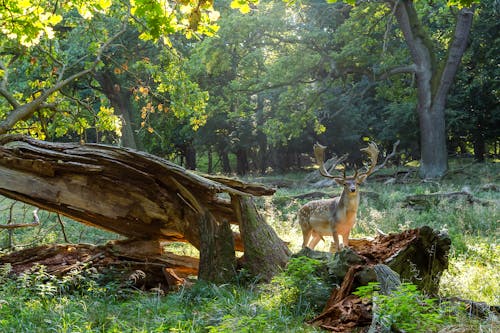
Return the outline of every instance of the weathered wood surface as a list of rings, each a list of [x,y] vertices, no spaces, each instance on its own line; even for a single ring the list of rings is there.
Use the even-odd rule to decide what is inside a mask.
[[[252,198],[247,198],[239,196],[233,196],[232,200],[235,211],[237,214],[245,250],[244,260],[244,264],[252,274],[257,275],[264,280],[269,280],[284,267],[287,263],[291,253],[287,246],[277,235],[271,227],[267,225],[253,203]]]
[[[129,250],[133,247],[140,248],[139,244],[130,244],[126,241],[125,243],[113,242],[100,246],[96,246],[88,244],[66,244],[44,245],[15,252],[9,255],[0,256],[0,265],[10,264],[12,274],[20,274],[31,270],[42,264],[47,273],[56,276],[62,276],[74,271],[80,271],[88,269],[101,273],[111,274],[126,285],[134,285],[138,287],[147,289],[154,288],[160,288],[165,291],[173,289],[186,282],[187,277],[197,275],[199,262],[195,258],[168,253],[154,254],[149,251],[140,253]]]
[[[173,241],[188,241],[199,249],[200,245],[198,225],[199,216],[186,197],[185,193],[191,193],[207,211],[220,221],[224,220],[237,225],[238,221],[229,196],[270,195],[275,190],[256,184],[251,184],[228,178],[211,176],[205,177],[189,171],[179,166],[159,157],[130,149],[96,144],[49,143],[18,135],[7,135],[0,137],[0,194],[13,199],[22,201],[50,211],[56,212],[88,225],[105,229],[131,238]],[[236,250],[243,250],[239,235],[235,234]],[[183,194],[180,187],[187,191]]]

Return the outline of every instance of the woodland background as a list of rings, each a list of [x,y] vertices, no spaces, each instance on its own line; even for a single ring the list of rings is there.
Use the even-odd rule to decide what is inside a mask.
[[[408,332],[494,332],[499,329],[498,310],[475,316],[447,302],[455,297],[499,305],[498,186],[500,140],[499,41],[500,4],[499,0],[468,1],[264,1],[97,1],[5,0],[0,5],[0,134],[24,134],[47,141],[111,144],[146,151],[201,173],[231,175],[277,187],[276,195],[256,200],[259,210],[294,253],[300,249],[301,235],[295,220],[295,213],[313,192],[328,197],[339,193],[335,187],[320,188],[307,181],[315,167],[311,146],[317,141],[328,147],[327,156],[349,154],[348,168],[362,166],[360,148],[373,139],[387,156],[396,141],[400,141],[395,158],[365,185],[354,237],[374,236],[378,231],[395,232],[426,225],[449,233],[452,243],[449,268],[441,280],[439,300],[430,301],[409,286],[396,296],[385,311],[398,328],[417,323]],[[40,268],[14,279],[7,264],[0,268],[0,326],[4,331],[195,332],[320,331],[304,323],[319,312],[331,290],[321,275],[318,261],[292,261],[288,268],[265,285],[246,272],[240,271],[234,284],[218,286],[201,282],[166,296],[161,290],[125,289],[112,278],[85,267],[60,281]],[[36,245],[56,243],[103,243],[117,236],[84,226],[53,213],[39,211],[40,225],[16,230],[0,229],[0,254]],[[0,220],[5,224],[30,222],[33,207],[0,197]],[[194,248],[173,242],[167,249],[181,254],[198,255]],[[412,202],[409,196],[437,194],[431,201]]]

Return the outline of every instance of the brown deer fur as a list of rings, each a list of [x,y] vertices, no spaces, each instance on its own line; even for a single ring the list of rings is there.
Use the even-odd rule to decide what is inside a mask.
[[[301,227],[303,236],[303,242],[302,247],[309,247],[313,250],[318,242],[325,236],[333,236],[333,241],[329,250],[333,252],[334,248],[338,251],[343,246],[348,246],[350,232],[356,221],[357,210],[359,205],[359,186],[373,171],[376,164],[379,151],[377,147],[374,143],[370,143],[370,145],[362,150],[370,155],[371,159],[371,165],[366,172],[358,175],[357,170],[354,176],[350,176],[336,177],[332,176],[324,169],[323,157],[324,147],[316,144],[314,150],[315,150],[316,158],[320,166],[320,173],[326,177],[333,178],[337,184],[343,186],[343,190],[341,195],[331,199],[315,200],[307,203],[301,207],[298,213],[299,223]],[[342,243],[340,243],[339,235],[342,237]]]

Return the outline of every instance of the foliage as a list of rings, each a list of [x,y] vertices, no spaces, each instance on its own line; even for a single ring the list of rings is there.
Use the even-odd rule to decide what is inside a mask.
[[[89,20],[100,14],[106,14],[112,5],[121,5],[129,7],[130,12],[143,30],[141,39],[156,39],[177,32],[182,32],[190,37],[195,33],[200,34],[213,35],[218,27],[214,24],[219,15],[213,8],[213,1],[198,0],[186,1],[175,1],[171,2],[134,0],[129,3],[120,1],[102,0],[85,1],[81,0],[60,3],[48,1],[34,1],[30,0],[16,1],[3,1],[0,7],[0,17],[4,20],[2,26],[1,33],[11,39],[15,39],[25,46],[32,46],[38,44],[44,35],[50,39],[54,37],[54,28],[63,18],[65,14],[75,9],[82,18]]]
[[[435,332],[442,328],[444,324],[449,325],[455,323],[457,320],[454,314],[464,310],[447,302],[438,302],[438,300],[433,298],[428,298],[419,291],[415,285],[406,283],[401,284],[398,289],[393,291],[388,295],[382,294],[378,292],[380,285],[372,282],[365,286],[358,287],[354,294],[362,298],[370,300],[374,303],[374,316],[377,316],[379,321],[384,327],[418,333]]]
[[[322,308],[332,286],[325,271],[314,260],[302,257],[292,259],[288,267],[269,284],[257,284],[242,272],[235,283],[216,286],[200,282],[191,287],[165,295],[155,291],[148,292],[126,289],[109,282],[113,280],[89,270],[83,269],[64,282],[50,276],[41,267],[20,278],[14,278],[8,265],[0,267],[0,331],[7,332],[79,331],[84,332],[120,331],[225,332],[314,332],[320,330],[303,324]],[[376,236],[377,229],[387,233],[426,225],[448,232],[452,240],[449,269],[441,278],[440,297],[460,297],[493,305],[499,303],[499,269],[500,247],[497,243],[498,200],[500,192],[493,190],[484,190],[482,186],[498,182],[499,163],[471,164],[471,160],[454,160],[451,164],[451,174],[439,183],[422,182],[410,176],[405,182],[388,185],[370,178],[362,190],[358,221],[353,231],[353,237]],[[390,319],[408,319],[408,315],[398,309],[415,311],[425,325],[439,324],[444,331],[496,332],[500,324],[493,318],[473,318],[451,304],[429,301],[417,291],[407,288],[385,303],[391,305],[382,313],[391,313]],[[261,203],[264,214],[283,240],[290,242],[291,251],[299,251],[302,239],[299,228],[294,222],[298,207],[309,199],[300,199],[295,196],[319,190],[305,185],[297,185],[306,177],[304,173],[268,175],[258,181],[287,182],[296,186],[278,189],[276,196]],[[29,246],[33,244],[63,242],[61,228],[54,215],[46,217],[44,212],[38,212],[43,226],[14,230],[14,246]],[[424,209],[419,209],[401,206],[405,197],[417,193],[454,192],[459,191],[467,185],[474,196],[489,202],[489,205],[471,204],[462,198],[444,200]],[[69,241],[100,243],[114,237],[77,223],[64,220]],[[5,221],[9,219],[10,202],[0,201],[0,220]],[[32,208],[22,208],[27,212],[14,215],[12,222],[19,223],[28,219]],[[395,169],[378,171],[380,176],[393,176]],[[339,188],[320,189],[330,195],[339,194]],[[317,249],[328,251],[329,244],[320,242]],[[8,231],[2,230],[0,234],[5,240]],[[13,210],[17,212],[20,205],[16,204]],[[412,171],[407,167],[398,171]]]
[[[305,257],[299,257],[295,258],[291,258],[285,271],[274,278],[269,286],[267,286],[265,293],[270,296],[265,300],[269,307],[276,307],[283,305],[291,307],[294,313],[306,313],[312,310],[317,311],[321,310],[324,306],[330,294],[333,285],[329,279],[327,269],[322,265],[321,261]]]
[[[231,172],[229,160],[234,159],[240,172],[294,169],[301,166],[301,154],[310,152],[312,143],[318,141],[329,146],[338,155],[349,151],[354,156],[364,138],[376,139],[380,146],[389,149],[395,140],[400,139],[401,160],[406,162],[419,157],[419,129],[416,113],[415,77],[410,73],[391,74],[392,70],[407,62],[410,54],[390,7],[379,1],[362,1],[353,6],[340,1],[332,4],[325,1],[286,1],[301,5],[296,7],[275,1],[173,1],[162,7],[162,1],[111,1],[107,0],[60,2],[26,0],[1,3],[0,14],[11,12],[16,21],[5,20],[1,33],[11,37],[1,40],[0,75],[4,87],[0,101],[0,118],[2,122],[18,108],[11,98],[21,106],[32,102],[62,79],[95,66],[92,72],[53,92],[30,117],[24,117],[9,131],[26,133],[49,140],[76,140],[128,144],[124,133],[129,132],[135,139],[137,148],[172,157],[192,152],[207,153],[224,172]],[[478,5],[470,53],[464,58],[467,70],[460,74],[447,111],[450,151],[479,151],[484,138],[485,153],[497,153],[495,78],[496,43],[484,43],[485,36],[493,41],[498,14],[496,1],[486,1]],[[452,38],[455,10],[442,3],[425,2],[415,2],[415,7],[438,59],[446,56],[445,48]],[[124,32],[105,49],[99,49],[123,28]],[[448,5],[468,6],[471,1],[452,1]],[[214,38],[203,37],[215,33]]]
[[[120,288],[113,284],[96,284],[95,276],[80,277],[77,284],[78,288],[73,290],[56,288],[54,277],[49,276],[41,269],[18,279],[12,279],[9,275],[9,267],[0,266],[0,316],[0,327],[3,332],[17,332],[21,331],[40,332],[51,330],[57,331],[106,332],[130,331],[141,332],[253,332],[257,331],[276,332],[315,332],[319,330],[304,325],[304,313],[292,313],[286,305],[278,308],[269,308],[263,303],[260,292],[254,289],[233,285],[217,286],[200,282],[188,289],[163,296],[159,293],[148,293]],[[74,282],[65,284],[74,286]]]
[[[492,51],[500,48],[500,40],[497,32],[500,27],[500,4],[496,1],[483,1],[477,9],[480,18],[475,21],[471,35],[470,46],[464,57],[462,70],[458,74],[449,102],[448,115],[448,126],[455,142],[465,141],[473,143],[475,158],[480,161],[484,161],[485,155],[489,153],[486,148],[486,144],[493,145],[500,135],[499,129],[497,125],[500,121],[500,85],[498,81],[500,70],[496,65],[500,60],[498,52]]]

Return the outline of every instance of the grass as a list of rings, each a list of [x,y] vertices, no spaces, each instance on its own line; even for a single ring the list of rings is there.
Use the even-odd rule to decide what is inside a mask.
[[[258,284],[242,272],[235,283],[221,286],[199,283],[190,288],[166,295],[121,288],[112,284],[99,284],[99,277],[81,274],[59,282],[39,271],[18,280],[8,274],[8,267],[0,268],[0,331],[5,332],[293,332],[317,332],[316,328],[303,324],[320,310],[330,287],[321,285],[321,280],[312,277],[313,263],[301,263],[281,274],[270,284]],[[451,164],[452,172],[441,182],[422,182],[414,177],[409,183],[388,185],[371,180],[363,186],[358,222],[352,232],[352,237],[374,237],[378,230],[388,233],[426,225],[448,232],[452,240],[449,269],[441,278],[440,296],[463,298],[495,305],[500,305],[500,247],[498,243],[500,217],[498,207],[500,192],[482,189],[485,184],[499,184],[500,165],[496,163],[484,164]],[[263,214],[282,239],[289,242],[292,252],[299,250],[302,238],[295,216],[297,209],[308,200],[296,199],[297,195],[319,190],[300,183],[306,174],[296,173],[258,179],[296,185],[279,189],[273,197],[261,198],[258,202]],[[19,229],[12,232],[0,229],[0,251],[7,252],[8,244],[18,248],[44,243],[65,242],[57,215],[40,212],[41,227]],[[441,325],[443,332],[495,332],[500,330],[498,319],[493,317],[479,319],[455,312],[454,319]],[[471,204],[462,197],[446,199],[426,207],[414,208],[404,206],[404,200],[408,195],[460,191],[465,187],[476,197],[489,202],[489,205]],[[100,243],[117,236],[64,219],[65,231],[70,241]],[[9,209],[12,202],[6,199],[0,199],[0,218],[4,224],[11,217],[12,223],[30,222],[32,207],[16,204],[12,218]],[[178,252],[193,254],[193,250],[174,243],[170,247]],[[339,193],[338,187],[319,189],[329,194]],[[327,251],[330,245],[320,241],[317,248]],[[388,175],[395,170],[384,170]]]

